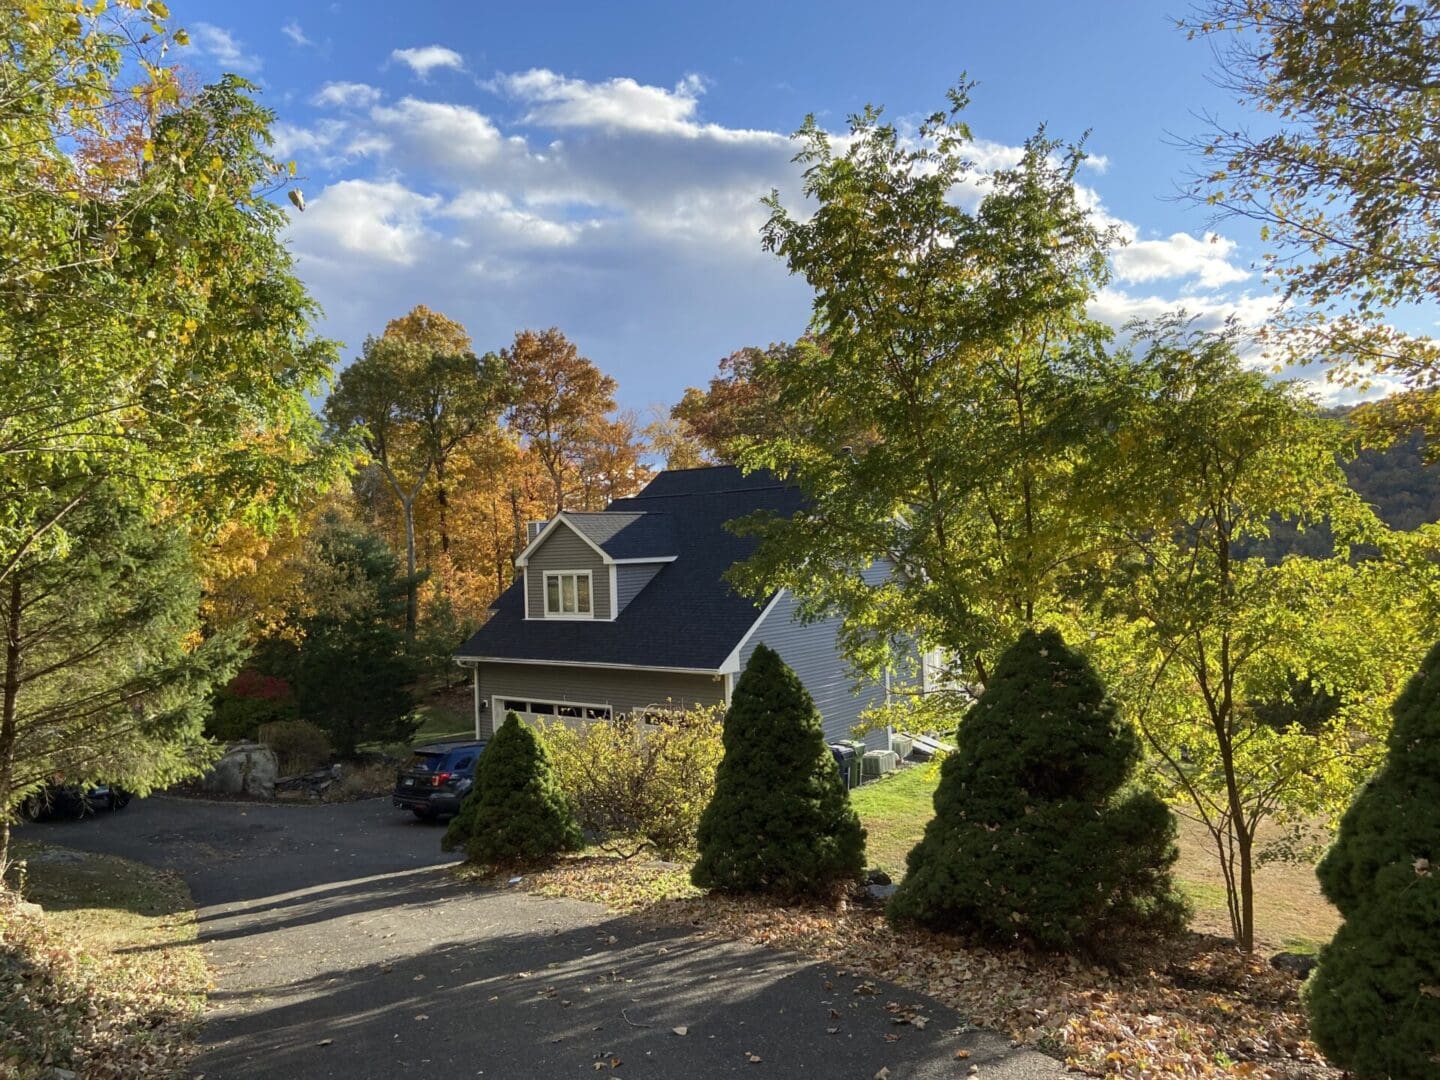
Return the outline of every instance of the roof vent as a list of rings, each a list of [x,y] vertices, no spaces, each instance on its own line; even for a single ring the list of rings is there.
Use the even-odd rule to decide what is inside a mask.
[[[546,526],[549,523],[545,520],[529,521],[526,527],[527,532],[526,536],[527,544],[533,542]]]

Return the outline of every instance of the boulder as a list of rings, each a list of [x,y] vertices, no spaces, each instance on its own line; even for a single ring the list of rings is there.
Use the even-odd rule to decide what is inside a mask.
[[[274,796],[278,770],[277,758],[269,747],[259,743],[245,742],[232,745],[201,783],[202,790],[213,793],[269,798]]]
[[[1270,965],[1278,970],[1286,972],[1301,980],[1306,979],[1317,964],[1317,956],[1290,952],[1283,952],[1271,957]]]

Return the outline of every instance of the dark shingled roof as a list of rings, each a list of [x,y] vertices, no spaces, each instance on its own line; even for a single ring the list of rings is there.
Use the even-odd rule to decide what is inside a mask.
[[[628,512],[609,511],[578,513],[566,511],[564,515],[565,520],[614,559],[626,559],[652,557],[665,557],[677,555],[674,524],[671,514],[660,512]]]
[[[603,514],[568,515],[614,558],[624,558],[632,527],[639,550],[649,552],[667,521],[675,560],[664,566],[614,621],[524,620],[523,581],[518,581],[497,599],[489,621],[459,649],[459,657],[490,657],[717,670],[757,619],[762,605],[736,593],[721,577],[731,565],[748,557],[756,547],[754,538],[735,536],[724,524],[760,510],[790,517],[802,506],[800,490],[763,471],[744,476],[736,467],[721,467],[660,472],[638,496],[615,501]],[[588,523],[610,517],[621,524],[603,541]]]

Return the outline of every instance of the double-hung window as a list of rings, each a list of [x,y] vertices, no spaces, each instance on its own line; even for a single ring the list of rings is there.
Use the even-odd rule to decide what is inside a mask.
[[[544,576],[545,592],[545,613],[547,617],[563,617],[582,618],[593,617],[592,604],[591,571],[546,572]]]

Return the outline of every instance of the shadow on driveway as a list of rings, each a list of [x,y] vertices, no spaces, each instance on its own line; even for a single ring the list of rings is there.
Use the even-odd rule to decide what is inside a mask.
[[[698,1080],[731,1076],[869,1079],[886,1067],[892,1079],[955,1077],[976,1063],[984,1077],[1035,1078],[1065,1075],[1056,1061],[1015,1049],[995,1034],[968,1029],[962,1017],[912,992],[847,976],[825,965],[677,928],[656,929],[581,901],[541,899],[511,888],[482,889],[455,882],[438,847],[442,830],[415,822],[380,800],[332,806],[274,806],[153,799],[76,826],[26,826],[25,836],[116,854],[175,869],[184,875],[199,905],[200,932],[216,981],[196,1069],[207,1078],[320,1077],[372,1080],[415,1074],[531,1078],[613,1075]],[[929,1019],[923,1029],[896,1022],[891,1003]]]

